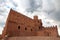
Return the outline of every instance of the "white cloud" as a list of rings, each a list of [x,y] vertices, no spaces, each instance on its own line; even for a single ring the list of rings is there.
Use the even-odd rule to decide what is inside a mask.
[[[0,34],[2,34],[3,27],[0,26]]]

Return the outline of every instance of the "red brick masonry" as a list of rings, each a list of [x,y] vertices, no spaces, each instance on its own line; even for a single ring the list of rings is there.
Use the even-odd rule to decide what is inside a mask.
[[[55,26],[51,27],[44,27],[42,26],[43,24],[41,19],[38,19],[38,16],[34,16],[34,19],[32,19],[22,14],[15,11],[11,9],[6,22],[4,29],[2,33],[2,37],[8,37],[6,36],[10,37],[21,36],[50,36],[57,37],[58,35],[57,26],[53,27]]]

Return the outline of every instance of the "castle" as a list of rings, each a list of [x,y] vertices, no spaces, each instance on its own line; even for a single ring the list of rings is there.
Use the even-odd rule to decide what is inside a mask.
[[[6,22],[4,29],[2,32],[2,38],[9,37],[20,37],[24,36],[22,37],[31,36],[43,36],[47,37],[45,36],[50,37],[57,37],[58,35],[58,33],[57,26],[50,27],[46,27],[42,26],[43,24],[41,19],[38,19],[38,16],[34,16],[34,18],[32,19],[22,14],[15,11],[11,9]]]

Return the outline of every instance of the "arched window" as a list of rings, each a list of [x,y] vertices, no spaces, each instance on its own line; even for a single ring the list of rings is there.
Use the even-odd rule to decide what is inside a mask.
[[[26,26],[25,29],[26,30],[27,30]]]
[[[18,26],[18,29],[20,29],[20,26]]]
[[[42,30],[42,27],[41,26],[37,27],[40,29],[38,30]]]

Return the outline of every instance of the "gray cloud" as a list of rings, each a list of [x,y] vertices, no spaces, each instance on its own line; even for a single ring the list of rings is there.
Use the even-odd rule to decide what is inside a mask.
[[[4,3],[6,1],[4,0],[0,0],[0,4]]]
[[[6,0],[0,0],[0,6],[4,6],[6,2]]]
[[[60,0],[54,0],[54,2],[53,2],[50,0],[51,1],[47,0],[48,4],[47,2],[48,5],[45,5],[48,7],[43,6],[45,7],[43,10],[43,12],[46,12],[47,18],[52,19],[56,21],[60,21]]]
[[[12,0],[9,1],[15,6],[13,7],[17,7],[18,6],[17,3],[16,3]]]
[[[5,13],[6,11],[6,9],[2,7],[0,7],[0,13]]]
[[[0,26],[2,27],[6,24],[4,22],[0,22]]]
[[[52,13],[48,16],[51,16],[49,17],[57,21],[60,21],[60,12],[59,11],[57,12]]]
[[[26,11],[29,12],[34,13],[32,12],[37,11],[37,9],[42,7],[42,1],[40,0],[29,0],[30,4],[29,2],[30,8],[27,8]]]

